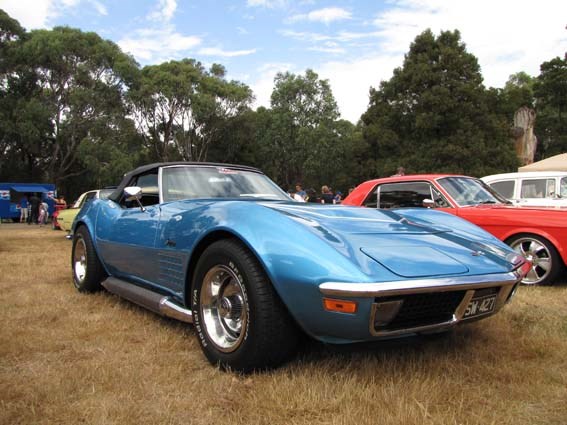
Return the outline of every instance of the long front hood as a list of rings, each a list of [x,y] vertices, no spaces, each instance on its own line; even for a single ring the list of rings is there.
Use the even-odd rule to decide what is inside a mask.
[[[449,229],[441,227],[428,226],[411,222],[393,211],[355,207],[339,206],[331,206],[303,204],[280,204],[266,203],[265,206],[278,211],[292,219],[297,221],[309,227],[321,227],[331,231],[335,231],[345,234],[380,234],[384,235],[391,234],[430,234],[448,231]]]
[[[271,204],[265,206],[277,211],[305,227],[356,263],[363,269],[369,271],[367,260],[371,259],[399,277],[410,278],[472,274],[498,273],[512,270],[514,266],[510,261],[510,250],[503,247],[489,236],[486,241],[477,238],[473,240],[469,235],[461,233],[441,224],[431,224],[409,220],[393,211],[362,208],[358,207],[282,204]]]

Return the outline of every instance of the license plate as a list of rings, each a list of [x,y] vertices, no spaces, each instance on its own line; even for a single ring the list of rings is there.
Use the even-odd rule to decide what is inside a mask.
[[[492,312],[494,309],[496,301],[496,294],[488,295],[472,299],[469,304],[464,314],[463,319],[484,315]]]

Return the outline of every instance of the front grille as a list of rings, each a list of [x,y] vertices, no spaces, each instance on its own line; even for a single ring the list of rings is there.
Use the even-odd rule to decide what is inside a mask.
[[[498,293],[500,288],[498,287],[488,287],[490,288],[479,289],[475,290],[473,298],[478,298],[490,295],[493,295]]]
[[[385,328],[376,328],[377,331],[384,330],[396,330],[424,326],[446,322],[451,320],[455,311],[463,299],[466,291],[453,291],[447,292],[416,294],[402,296],[379,297],[375,299],[375,303],[381,303],[389,301],[404,300],[398,313],[389,323]]]

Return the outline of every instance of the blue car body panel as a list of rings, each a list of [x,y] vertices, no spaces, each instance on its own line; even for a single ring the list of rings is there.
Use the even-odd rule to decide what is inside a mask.
[[[516,266],[509,259],[513,251],[497,239],[470,223],[448,214],[426,209],[385,211],[355,207],[321,205],[274,201],[226,199],[195,199],[169,202],[150,206],[143,211],[140,207],[125,208],[113,200],[95,200],[83,208],[73,226],[86,225],[93,238],[95,248],[108,274],[172,296],[188,307],[192,271],[189,267],[196,247],[210,236],[218,232],[235,236],[254,253],[293,318],[310,335],[324,341],[340,343],[373,339],[368,330],[373,297],[355,297],[359,307],[355,315],[324,310],[319,284],[326,282],[366,283],[403,281],[426,277],[469,276],[511,272]]]

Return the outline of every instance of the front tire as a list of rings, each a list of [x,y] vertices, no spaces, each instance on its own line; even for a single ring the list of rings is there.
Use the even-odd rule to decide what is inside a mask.
[[[88,229],[84,226],[80,226],[74,233],[72,249],[71,263],[73,274],[73,282],[78,291],[90,293],[100,291],[102,287],[101,283],[105,276],[105,272],[96,252]]]
[[[263,370],[278,366],[294,353],[297,342],[297,334],[295,326],[260,264],[253,254],[237,240],[229,239],[213,243],[205,250],[197,263],[192,295],[192,303],[194,323],[202,350],[209,361],[223,369],[246,373],[256,370]]]
[[[524,234],[515,236],[506,242],[515,250],[520,253],[532,262],[532,267],[526,276],[522,281],[522,284],[529,285],[552,285],[558,277],[562,270],[563,266],[560,256],[554,246],[546,238],[531,234]]]

